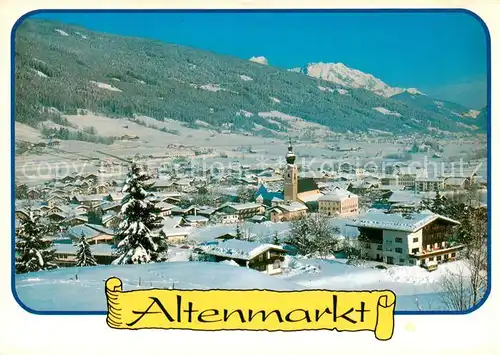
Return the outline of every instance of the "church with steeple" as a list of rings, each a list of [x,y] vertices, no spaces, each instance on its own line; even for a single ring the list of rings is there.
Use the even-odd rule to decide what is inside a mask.
[[[286,165],[283,173],[284,187],[282,191],[270,192],[262,183],[255,194],[257,202],[265,204],[269,206],[288,205],[296,203],[295,206],[305,204],[310,211],[316,211],[318,207],[317,199],[323,195],[320,192],[317,184],[313,178],[299,178],[298,168],[296,164],[296,158],[291,141],[289,139],[288,150],[286,156]]]
[[[298,189],[298,174],[297,167],[295,164],[296,155],[293,152],[293,148],[290,140],[289,139],[288,152],[286,158],[286,166],[284,176],[284,202],[291,201],[297,201]]]
[[[306,204],[312,210],[316,210],[317,199],[322,195],[319,190],[317,183],[311,178],[299,178],[298,169],[296,163],[296,158],[291,141],[289,139],[288,151],[286,155],[286,165],[284,173],[284,202],[300,202]]]

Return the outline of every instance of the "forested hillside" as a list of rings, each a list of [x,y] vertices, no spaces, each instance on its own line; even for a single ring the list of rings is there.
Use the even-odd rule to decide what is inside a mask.
[[[193,128],[199,120],[220,129],[225,122],[234,129],[271,135],[273,131],[286,131],[291,123],[275,112],[297,117],[326,126],[335,132],[376,130],[383,130],[397,133],[428,132],[429,126],[448,131],[470,131],[457,121],[435,110],[424,109],[404,100],[381,97],[363,89],[346,88],[297,73],[232,57],[158,41],[93,32],[86,29],[50,21],[28,19],[21,24],[16,32],[15,54],[16,121],[36,127],[42,121],[50,119],[64,125],[65,121],[55,109],[64,114],[75,114],[78,109],[85,109],[112,117],[131,117],[135,114],[149,116],[159,120],[168,118],[184,122]]]

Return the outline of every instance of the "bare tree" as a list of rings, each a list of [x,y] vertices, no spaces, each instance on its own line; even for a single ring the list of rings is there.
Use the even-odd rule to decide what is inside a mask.
[[[332,225],[330,219],[318,213],[308,214],[305,218],[292,221],[291,237],[288,239],[288,243],[296,248],[300,254],[305,255],[313,253],[318,253],[321,258],[323,258],[334,253],[337,249],[339,245],[339,237],[340,232],[339,228]]]
[[[486,211],[477,211],[466,220],[467,236],[466,246],[463,253],[463,263],[458,265],[456,272],[449,271],[442,277],[440,285],[443,292],[441,297],[444,304],[449,310],[467,310],[474,306],[484,297],[488,284],[487,264],[488,260]]]
[[[468,310],[478,303],[483,296],[487,286],[487,280],[486,273],[476,268],[475,265],[467,260],[466,265],[458,265],[456,272],[447,271],[446,273],[441,279],[440,285],[442,290],[441,299],[446,308],[450,310],[463,311]]]
[[[247,186],[242,185],[238,188],[237,192],[238,200],[240,203],[244,203],[252,201],[254,199],[255,189],[251,188]]]
[[[253,237],[253,230],[252,225],[248,222],[244,222],[240,224],[241,236],[242,239],[247,241],[251,241]]]
[[[341,242],[342,247],[340,248],[345,252],[345,256],[348,261],[347,263],[353,265],[362,265],[368,259],[367,255],[362,253],[362,243],[366,243],[363,238],[346,238]]]

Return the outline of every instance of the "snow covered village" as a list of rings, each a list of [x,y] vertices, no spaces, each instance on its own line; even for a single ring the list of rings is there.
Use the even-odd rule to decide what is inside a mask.
[[[105,34],[60,22],[26,18],[16,35],[15,198],[12,238],[15,294],[27,308],[37,311],[106,311],[104,281],[110,277],[120,277],[126,290],[145,289],[392,290],[397,296],[397,311],[465,311],[480,303],[488,289],[488,194],[487,108],[441,100],[414,88],[392,87],[376,77],[340,63],[312,63],[295,68],[274,66],[264,57],[239,58],[146,39]],[[414,68],[401,72],[410,76]]]
[[[65,176],[35,189],[19,185],[16,191],[25,195],[16,201],[16,286],[20,299],[32,308],[48,310],[65,305],[70,310],[102,310],[102,279],[118,275],[133,288],[159,287],[187,289],[238,288],[360,290],[376,288],[392,289],[398,296],[398,310],[443,309],[453,306],[444,294],[446,282],[453,284],[453,278],[468,278],[486,272],[486,205],[473,198],[481,187],[474,175],[464,179],[467,184],[461,199],[446,198],[440,188],[418,193],[401,185],[384,185],[372,176],[363,177],[361,183],[337,178],[311,178],[299,173],[291,141],[286,151],[284,168],[278,169],[250,167],[246,176],[237,178],[232,171],[225,177],[226,183],[214,182],[210,176],[187,178],[193,168],[187,164],[168,179],[156,170],[151,170],[140,160],[132,162],[123,181],[98,179],[98,174]],[[219,188],[224,185],[235,195],[224,195]],[[482,281],[475,286],[480,293],[486,284]],[[82,303],[77,294],[85,295]]]

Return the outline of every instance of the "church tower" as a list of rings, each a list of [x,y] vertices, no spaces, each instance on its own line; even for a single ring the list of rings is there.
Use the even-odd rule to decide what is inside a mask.
[[[287,162],[284,179],[284,201],[297,201],[298,185],[298,175],[297,168],[295,164],[295,159],[296,159],[292,146],[290,139],[288,148],[288,152],[286,156],[286,162]]]

